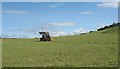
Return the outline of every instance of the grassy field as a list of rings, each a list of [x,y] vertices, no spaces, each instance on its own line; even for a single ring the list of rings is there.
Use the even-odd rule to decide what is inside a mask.
[[[0,39],[0,69],[2,66],[2,39]]]
[[[52,42],[39,42],[39,39],[4,39],[2,40],[3,52],[3,67],[117,67],[118,65],[118,35],[115,28],[112,29],[108,29],[103,31],[98,32],[94,32],[81,35],[66,36],[60,37],[52,38]]]

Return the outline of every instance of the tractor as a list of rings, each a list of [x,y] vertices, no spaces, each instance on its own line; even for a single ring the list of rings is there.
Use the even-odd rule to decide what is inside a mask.
[[[40,35],[42,35],[42,38],[40,38],[40,41],[51,41],[51,36],[50,38],[49,32],[39,32]]]

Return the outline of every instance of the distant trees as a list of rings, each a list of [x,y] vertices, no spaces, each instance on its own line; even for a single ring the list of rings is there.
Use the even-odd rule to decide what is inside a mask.
[[[119,21],[118,23],[114,23],[114,21],[112,25],[108,25],[98,29],[96,30],[99,31],[106,29],[117,26],[120,26],[120,25]]]
[[[89,33],[96,32],[94,31],[89,31]]]

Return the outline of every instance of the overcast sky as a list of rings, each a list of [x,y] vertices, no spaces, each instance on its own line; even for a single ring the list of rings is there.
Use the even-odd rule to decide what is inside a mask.
[[[77,33],[77,34],[87,32],[91,30],[95,30],[100,27],[111,24],[118,21],[118,3],[116,2],[3,2],[2,5],[2,20],[3,26],[2,24],[3,34],[6,34],[10,36],[23,37],[32,37],[39,36],[38,32],[42,30],[46,31],[50,32],[51,35],[61,35],[65,34],[66,35],[70,34]],[[42,29],[43,27],[43,30]]]

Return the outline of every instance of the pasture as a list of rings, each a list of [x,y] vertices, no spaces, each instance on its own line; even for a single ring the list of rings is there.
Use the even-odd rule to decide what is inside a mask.
[[[66,36],[58,37],[54,37],[51,42],[39,42],[39,39],[3,39],[2,42],[2,49],[3,55],[2,66],[5,67],[117,67],[118,65],[118,34],[113,31],[112,33],[108,31],[109,32],[102,31],[104,32],[95,32],[79,35]]]

